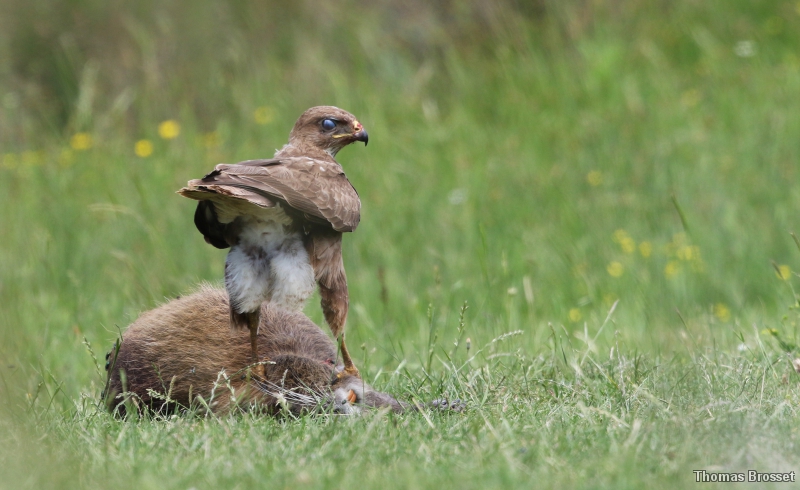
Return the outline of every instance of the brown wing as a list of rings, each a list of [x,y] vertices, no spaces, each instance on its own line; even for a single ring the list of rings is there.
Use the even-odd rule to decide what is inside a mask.
[[[195,200],[218,199],[221,194],[244,200],[263,207],[272,207],[278,201],[299,212],[308,220],[328,225],[338,232],[349,232],[355,230],[360,220],[360,199],[339,165],[334,162],[304,157],[289,157],[276,159],[247,161],[236,164],[220,164],[204,178],[190,181],[179,193]],[[212,198],[208,193],[217,194]]]

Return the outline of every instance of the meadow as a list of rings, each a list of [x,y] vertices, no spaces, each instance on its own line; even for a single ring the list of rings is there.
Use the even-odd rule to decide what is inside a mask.
[[[139,2],[135,5],[0,0],[0,305],[0,488],[551,488],[686,488],[696,485],[694,472],[800,471],[798,340],[800,234],[800,4],[793,2],[706,1],[443,2],[297,3]],[[220,282],[226,253],[206,244],[191,222],[195,204],[174,192],[220,163],[272,156],[303,109],[325,103],[353,112],[370,133],[370,144],[348,147],[337,156],[362,199],[362,224],[343,240],[351,303],[347,342],[366,380],[404,400],[462,399],[464,413],[369,414],[352,420],[334,416],[268,419],[251,416],[115,419],[98,407],[105,351],[137,314],[190,290],[201,281]],[[744,488],[792,488],[792,483],[743,483]],[[324,326],[316,296],[305,313]]]

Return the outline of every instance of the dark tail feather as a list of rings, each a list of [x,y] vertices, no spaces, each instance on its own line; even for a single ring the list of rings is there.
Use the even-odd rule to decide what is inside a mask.
[[[223,224],[218,221],[217,214],[213,202],[209,201],[199,201],[194,216],[194,222],[197,228],[203,235],[207,243],[208,243],[219,249],[224,249],[230,246],[225,237],[227,225]]]

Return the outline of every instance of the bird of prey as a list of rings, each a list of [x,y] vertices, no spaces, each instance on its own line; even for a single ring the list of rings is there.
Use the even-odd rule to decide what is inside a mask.
[[[291,310],[300,311],[318,283],[324,316],[335,337],[341,336],[340,344],[347,374],[359,375],[345,347],[343,334],[349,305],[348,291],[341,249],[342,233],[355,231],[360,219],[360,198],[334,157],[342,148],[356,141],[368,143],[368,133],[352,114],[333,106],[319,106],[307,110],[298,119],[289,135],[289,142],[270,159],[245,161],[237,164],[220,164],[202,179],[191,180],[178,194],[199,201],[193,221],[207,242],[220,249],[230,247],[225,266],[225,283],[230,299],[231,326],[235,328],[249,328],[253,359],[257,362],[257,337],[261,305],[264,301]],[[257,364],[253,371],[260,375],[264,367]]]

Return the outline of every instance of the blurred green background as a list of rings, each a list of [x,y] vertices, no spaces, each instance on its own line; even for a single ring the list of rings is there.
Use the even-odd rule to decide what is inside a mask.
[[[459,335],[459,310],[466,300],[465,335],[480,346],[507,332],[522,330],[512,346],[531,358],[550,349],[554,330],[590,341],[617,300],[612,324],[597,334],[600,345],[624,344],[655,357],[685,351],[687,342],[730,350],[763,328],[777,328],[786,339],[797,339],[797,321],[786,317],[800,255],[790,233],[799,229],[800,85],[800,2],[735,0],[681,1],[610,0],[297,2],[199,1],[0,1],[0,230],[0,348],[4,398],[20,401],[48,379],[59,381],[53,403],[68,410],[81,393],[99,392],[99,378],[83,344],[85,337],[99,357],[136,314],[187,290],[201,280],[221,280],[225,253],[205,244],[192,225],[193,203],[174,194],[187,180],[201,176],[217,163],[268,157],[284,143],[297,115],[312,105],[333,104],[354,113],[370,133],[370,146],[348,148],[337,157],[362,197],[363,219],[357,231],[344,237],[351,298],[348,336],[364,372],[425,365],[433,345],[449,348]],[[321,315],[315,298],[305,311],[319,323]]]

